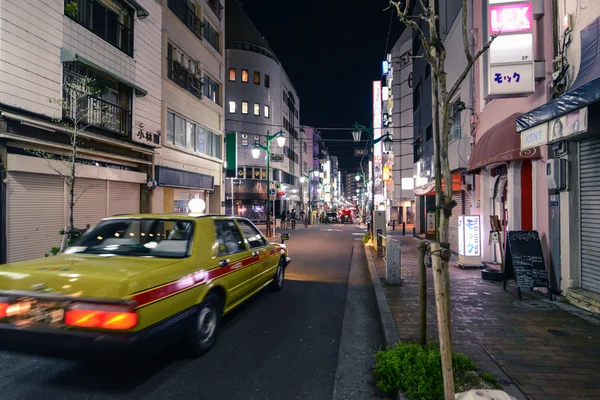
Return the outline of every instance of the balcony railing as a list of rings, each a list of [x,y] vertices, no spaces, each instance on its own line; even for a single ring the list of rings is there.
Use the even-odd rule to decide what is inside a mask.
[[[77,4],[76,10],[74,14],[65,14],[71,19],[128,55],[133,56],[133,37],[130,29],[119,21],[118,17],[114,12],[110,12],[103,3],[96,0],[64,0],[65,7],[73,3]],[[131,21],[131,16],[128,16],[128,21]]]
[[[202,100],[202,87],[203,83],[201,79],[197,76],[193,74],[179,63],[173,60],[168,60],[168,76],[171,80],[197,98]]]
[[[202,31],[204,26],[200,19],[196,14],[193,9],[190,8],[186,0],[168,0],[168,7],[198,38],[202,39]]]
[[[89,96],[78,99],[77,107],[73,106],[70,110],[64,110],[63,114],[64,118],[81,125],[90,125],[90,128],[96,128],[123,135],[128,135],[130,132],[131,122],[131,114],[129,110],[93,96]],[[70,97],[66,91],[63,98],[68,101]]]
[[[209,6],[213,11],[220,21],[221,19],[222,21],[222,13],[223,7],[220,2],[219,0],[207,0]]]

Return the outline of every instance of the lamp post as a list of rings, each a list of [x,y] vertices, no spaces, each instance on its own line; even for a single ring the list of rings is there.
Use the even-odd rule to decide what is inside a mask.
[[[304,179],[308,179],[308,197],[309,201],[308,206],[309,221],[311,221],[312,217],[312,207],[311,188],[312,184],[311,175],[313,173],[320,170],[319,168],[314,168],[310,170],[309,170],[307,174],[308,175],[302,175],[300,179],[301,179],[302,183]]]
[[[267,130],[266,146],[261,145],[259,142],[255,142],[251,151],[254,159],[258,159],[261,149],[266,152],[267,162],[267,185],[266,189],[267,193],[267,199],[266,222],[267,224],[266,235],[268,238],[272,237],[271,224],[270,194],[270,149],[270,144],[272,140],[277,139],[277,144],[282,148],[285,144],[285,138],[283,135],[283,131],[279,131],[272,135],[271,136]]]
[[[371,194],[371,237],[374,238],[375,231],[374,224],[374,209],[375,187],[375,177],[374,148],[375,144],[383,141],[385,153],[391,151],[392,140],[389,132],[374,140],[374,134],[373,129],[355,123],[352,128],[353,128],[352,134],[355,142],[359,142],[363,131],[369,135],[368,141],[370,142],[370,159],[372,163],[371,174],[371,183],[372,187]]]

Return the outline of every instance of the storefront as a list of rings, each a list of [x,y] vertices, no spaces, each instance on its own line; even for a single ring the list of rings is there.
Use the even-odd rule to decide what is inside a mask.
[[[156,166],[155,171],[155,175],[159,190],[155,190],[157,195],[155,200],[160,203],[158,196],[162,195],[162,212],[169,213],[178,213],[185,214],[189,212],[187,205],[191,199],[198,198],[203,200],[206,205],[205,213],[219,213],[220,205],[214,199],[220,197],[215,193],[214,176],[169,168],[162,166]]]
[[[521,151],[520,137],[516,133],[516,120],[521,114],[516,113],[509,116],[487,130],[476,143],[469,158],[468,173],[474,175],[475,190],[471,192],[471,204],[465,204],[465,210],[469,210],[475,201],[476,207],[473,212],[481,217],[482,234],[482,259],[486,262],[500,262],[501,258],[497,246],[489,243],[489,222],[491,216],[499,216],[505,235],[508,230],[532,229],[535,212],[543,212],[547,207],[543,199],[547,198],[535,186],[539,180],[537,176],[543,172],[543,164],[538,161],[541,157],[540,149],[536,146]],[[538,193],[538,198],[534,200],[534,193]],[[533,163],[537,162],[541,164],[534,167]]]
[[[6,208],[7,245],[6,252],[7,263],[41,257],[55,247],[59,247],[61,242],[59,231],[68,226],[70,213],[68,204],[70,199],[68,182],[55,171],[62,167],[58,161],[49,162],[41,158],[19,154],[9,153],[7,157]],[[79,165],[76,170],[74,222],[76,228],[81,228],[98,223],[103,218],[114,215],[140,213],[140,195],[146,180],[146,173],[137,172],[136,168],[122,165],[95,163],[99,165]]]
[[[461,173],[454,173],[452,176],[452,187],[453,199],[457,205],[453,208],[449,223],[449,235],[450,249],[455,252],[458,251],[458,217],[465,214],[465,195],[463,192]],[[431,229],[428,225],[427,219],[432,220],[427,214],[435,211],[435,180],[415,189],[415,195],[426,198],[421,201],[422,205],[423,218],[421,219],[424,223],[421,229],[426,231],[427,235],[431,237]],[[442,191],[445,187],[445,183],[442,179]]]
[[[550,238],[552,245],[550,278],[556,291],[562,292],[574,304],[594,312],[600,312],[600,263],[598,255],[600,244],[600,61],[597,56],[598,38],[600,31],[600,17],[580,31],[581,47],[581,61],[574,81],[567,92],[547,103],[517,118],[517,127],[523,146],[535,142],[549,144],[550,152],[545,168],[547,185],[550,195],[550,217],[551,221]]]

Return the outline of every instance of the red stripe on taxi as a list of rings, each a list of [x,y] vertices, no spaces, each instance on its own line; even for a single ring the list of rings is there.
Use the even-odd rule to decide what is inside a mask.
[[[257,256],[250,257],[233,263],[229,265],[212,269],[208,271],[202,270],[193,273],[183,277],[178,280],[153,289],[138,293],[133,295],[133,299],[137,304],[137,308],[142,307],[151,303],[158,301],[194,287],[199,286],[234,271],[248,266],[282,251],[277,249],[262,253]]]

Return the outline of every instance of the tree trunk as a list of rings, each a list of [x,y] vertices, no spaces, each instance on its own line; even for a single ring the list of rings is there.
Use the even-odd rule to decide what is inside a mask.
[[[73,236],[75,227],[74,224],[74,217],[75,195],[76,171],[77,144],[77,133],[76,131],[72,133],[71,141],[72,149],[70,168],[70,180],[69,205],[69,209],[70,213],[69,218],[69,226],[68,241],[70,242]],[[73,128],[77,130],[77,127]]]

